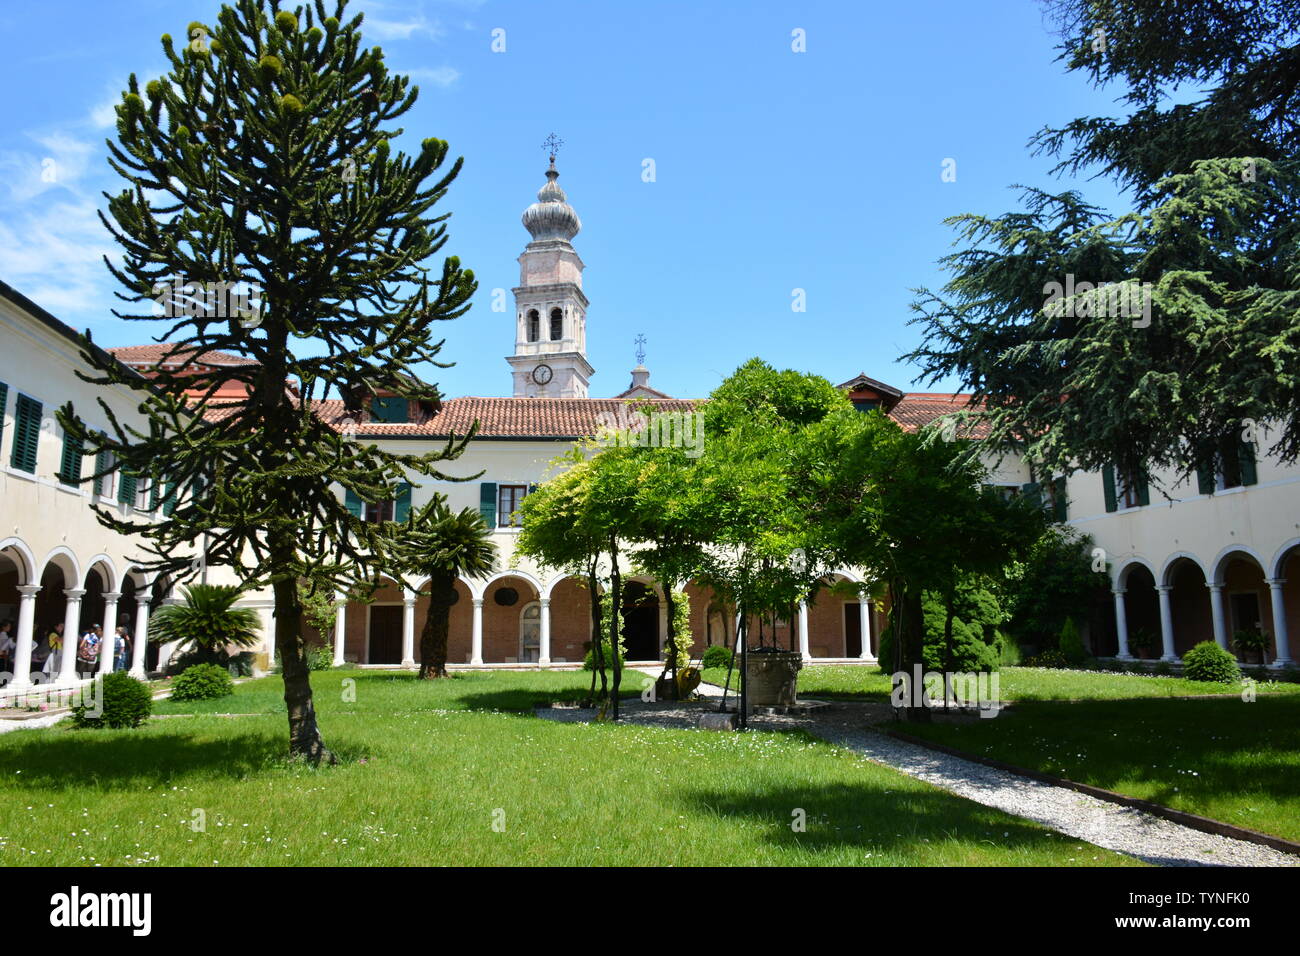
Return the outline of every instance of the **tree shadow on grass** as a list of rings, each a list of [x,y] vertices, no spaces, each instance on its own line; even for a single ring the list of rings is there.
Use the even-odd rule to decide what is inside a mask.
[[[155,725],[143,731],[63,730],[50,733],[16,732],[0,746],[0,776],[10,788],[44,787],[66,789],[96,786],[111,790],[138,790],[151,786],[171,785],[189,779],[217,779],[236,780],[297,765],[288,755],[288,726],[277,722],[274,731],[236,731],[222,734],[186,732],[169,729],[159,734]],[[331,740],[327,732],[326,743],[343,764],[367,755],[368,748],[343,740]]]
[[[870,784],[840,784],[768,787],[757,793],[743,790],[697,789],[680,794],[690,811],[762,824],[767,843],[783,849],[829,853],[850,849],[876,853],[915,852],[933,846],[957,844],[981,855],[996,849],[1011,851],[1038,851],[1058,856],[1064,847],[1081,845],[1029,822],[1010,818],[999,811],[940,792],[913,789],[897,790]],[[792,826],[797,810],[806,814],[806,830],[798,833]],[[957,865],[950,850],[939,851]],[[1008,856],[1007,865],[1016,865],[1017,859]],[[1087,860],[1094,854],[1079,852]]]

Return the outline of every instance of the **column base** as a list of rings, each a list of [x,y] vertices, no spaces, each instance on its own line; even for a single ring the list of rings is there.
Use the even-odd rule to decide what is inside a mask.
[[[1138,659],[1128,654],[1117,654],[1114,659],[1121,661],[1133,661]]]
[[[1266,666],[1270,669],[1282,669],[1295,666],[1295,661],[1289,658],[1280,658]]]
[[[401,667],[412,668],[416,667],[416,661],[413,659],[404,659],[400,665]]]

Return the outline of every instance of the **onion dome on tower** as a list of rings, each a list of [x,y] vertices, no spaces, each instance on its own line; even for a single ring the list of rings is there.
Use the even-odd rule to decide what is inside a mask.
[[[529,206],[522,215],[522,223],[535,240],[559,239],[572,240],[581,229],[581,222],[575,210],[567,202],[566,194],[556,181],[559,175],[552,155],[550,165],[546,172],[547,182],[537,193],[538,201]]]

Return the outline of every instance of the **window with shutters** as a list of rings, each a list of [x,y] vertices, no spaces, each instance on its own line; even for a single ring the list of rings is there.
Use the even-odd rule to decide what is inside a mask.
[[[63,448],[59,475],[59,479],[62,483],[74,486],[79,483],[82,473],[82,460],[84,455],[83,442],[75,436],[65,433],[63,440]]]
[[[35,474],[39,442],[42,408],[41,403],[20,393],[15,404],[15,415],[14,432],[12,442],[11,465],[16,469]]]
[[[503,484],[498,486],[496,515],[498,527],[520,527],[519,507],[528,492],[528,485],[509,485]]]
[[[1140,507],[1149,503],[1147,484],[1145,477],[1136,472],[1121,469],[1116,471],[1116,490],[1119,507],[1123,509]]]
[[[395,503],[391,501],[364,504],[364,520],[370,523],[380,523],[393,520]]]
[[[7,404],[8,386],[4,383],[0,383],[0,444],[3,440],[5,424],[5,417],[7,410]]]
[[[96,455],[95,472],[97,476],[94,481],[94,495],[112,499],[115,490],[117,475],[115,458],[110,451],[101,451]]]
[[[563,316],[562,311],[558,308],[554,308],[550,314],[550,339],[553,341],[558,341],[562,339],[563,329]]]
[[[146,476],[141,476],[137,479],[134,506],[136,510],[145,511],[152,511],[151,504],[153,497],[152,481]]]
[[[526,337],[528,342],[538,342],[540,335],[540,318],[539,313],[535,308],[527,313],[526,324]]]
[[[1212,444],[1203,445],[1197,464],[1197,491],[1203,495],[1234,488],[1257,484],[1257,461],[1255,444],[1243,440],[1239,432],[1234,429]]]

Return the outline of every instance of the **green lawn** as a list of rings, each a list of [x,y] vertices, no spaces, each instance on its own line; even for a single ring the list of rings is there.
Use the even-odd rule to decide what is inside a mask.
[[[1002,700],[1065,700],[1195,696],[1240,693],[1240,686],[1201,683],[1180,678],[1101,672],[1019,667],[1004,667],[999,673],[999,689]],[[800,672],[797,689],[802,696],[825,699],[888,699],[891,680],[874,665],[810,665]],[[1257,694],[1300,694],[1300,684],[1272,682],[1256,684]],[[726,668],[711,668],[704,671],[703,680],[720,685],[726,681]],[[732,675],[732,689],[738,688],[738,671]]]
[[[0,735],[0,865],[360,865],[457,864],[1136,865],[1135,861],[962,799],[799,734],[725,734],[631,726],[561,724],[537,719],[526,711],[542,699],[580,697],[585,674],[481,672],[423,684],[407,674],[351,670],[312,675],[326,741],[345,759],[342,766],[315,770],[286,762],[280,680],[273,677],[240,685],[235,696],[208,705],[159,703],[158,713],[199,715],[158,718],[136,731],[79,731],[66,726]],[[807,832],[792,831],[795,811],[807,812]]]
[[[975,720],[971,723],[905,727],[909,732],[973,753],[1100,787],[1300,842],[1300,697],[1293,695],[1262,696],[1250,704],[1238,699],[1093,701],[1077,703],[1026,702],[1001,713],[996,719]]]

